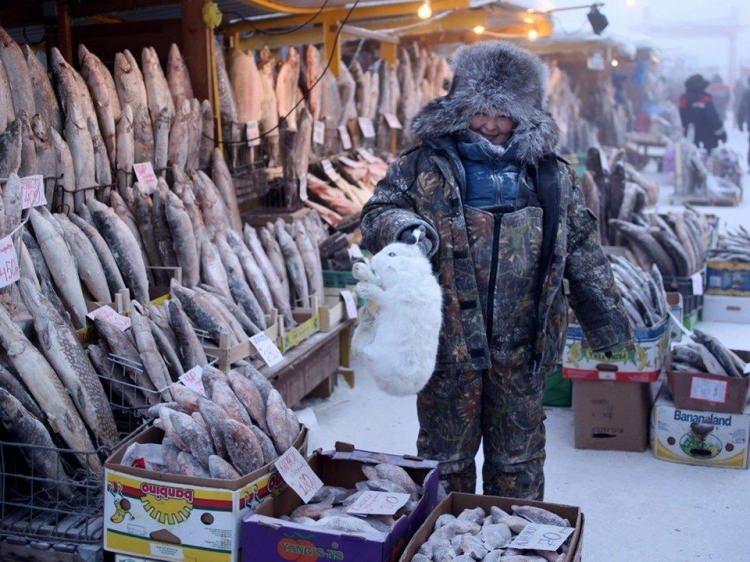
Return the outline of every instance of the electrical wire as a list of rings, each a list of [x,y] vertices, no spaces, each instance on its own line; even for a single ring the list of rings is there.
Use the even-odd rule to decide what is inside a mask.
[[[227,146],[247,145],[247,143],[262,139],[271,133],[279,129],[284,122],[304,101],[304,97],[301,97],[285,115],[279,117],[279,123],[256,137],[249,138],[244,141],[223,141],[220,143],[215,139],[204,133],[201,134],[215,143]],[[361,0],[354,0],[346,15],[339,25],[333,40],[334,44],[337,43],[345,25],[350,18],[353,11]],[[332,49],[325,66],[320,74],[307,90],[312,90],[321,81],[328,71],[332,63],[337,49]]]
[[[252,19],[242,15],[237,12],[231,11],[225,13],[237,15],[238,19],[246,23],[252,28],[254,33],[258,33],[270,36],[281,36],[293,33],[312,23],[321,13],[325,9],[328,4],[329,0],[324,0],[318,10],[314,13],[304,22],[296,26],[282,30],[269,30],[259,29],[254,26]]]

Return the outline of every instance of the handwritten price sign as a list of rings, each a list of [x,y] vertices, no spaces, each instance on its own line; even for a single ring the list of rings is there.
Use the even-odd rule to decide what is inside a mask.
[[[42,175],[33,175],[20,178],[22,190],[23,205],[22,208],[25,209],[42,205],[46,205],[47,202],[44,190],[44,179]]]
[[[549,551],[556,551],[572,533],[574,529],[570,527],[563,527],[548,525],[529,523],[517,537],[510,543],[509,547],[517,549],[529,549]]]
[[[348,290],[341,290],[341,296],[344,302],[347,316],[347,318],[352,319],[356,319],[358,314],[356,302],[354,296],[352,292]]]
[[[99,318],[113,325],[123,332],[131,327],[131,319],[120,314],[110,307],[111,306],[104,305],[87,314],[87,317],[93,320]]]
[[[347,513],[370,515],[394,515],[400,508],[406,504],[410,497],[409,494],[372,491],[364,491],[355,502],[346,509]]]
[[[144,189],[146,193],[152,193],[157,187],[158,181],[151,162],[143,162],[139,163],[135,163],[133,167],[139,185]]]
[[[187,387],[201,395],[206,396],[202,380],[203,367],[198,364],[180,376],[178,380]]]
[[[248,339],[266,364],[270,367],[272,367],[283,361],[283,355],[273,341],[272,342],[263,331]]]
[[[291,447],[275,461],[275,466],[284,481],[297,493],[304,503],[308,503],[317,492],[324,484],[311,468],[296,448]]]
[[[20,269],[17,255],[11,236],[6,236],[0,240],[0,288],[5,287],[18,281],[20,277]]]

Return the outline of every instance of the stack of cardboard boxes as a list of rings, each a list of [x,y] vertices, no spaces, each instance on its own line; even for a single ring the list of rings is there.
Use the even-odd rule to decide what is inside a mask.
[[[710,322],[750,323],[750,263],[741,262],[709,261],[707,267],[707,287],[704,301],[703,320]]]

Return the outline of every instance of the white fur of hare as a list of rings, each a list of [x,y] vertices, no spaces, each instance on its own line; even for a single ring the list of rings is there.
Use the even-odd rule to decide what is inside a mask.
[[[416,245],[393,243],[384,248],[372,258],[370,265],[357,262],[352,272],[359,282],[355,291],[366,302],[352,340],[352,365],[355,372],[372,376],[381,390],[393,395],[410,395],[418,393],[428,381],[434,370],[442,321],[442,293],[429,262]]]

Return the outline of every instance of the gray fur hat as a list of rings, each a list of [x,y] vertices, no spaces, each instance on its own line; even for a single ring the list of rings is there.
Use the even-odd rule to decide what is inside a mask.
[[[533,162],[543,155],[553,152],[558,140],[558,128],[551,116],[544,110],[545,92],[545,67],[539,58],[527,51],[505,42],[483,42],[459,49],[453,59],[454,78],[448,95],[437,98],[427,103],[413,119],[411,128],[417,138],[424,140],[467,130],[472,116],[479,113],[494,115],[507,115],[516,122],[513,137],[519,159],[526,162]]]

